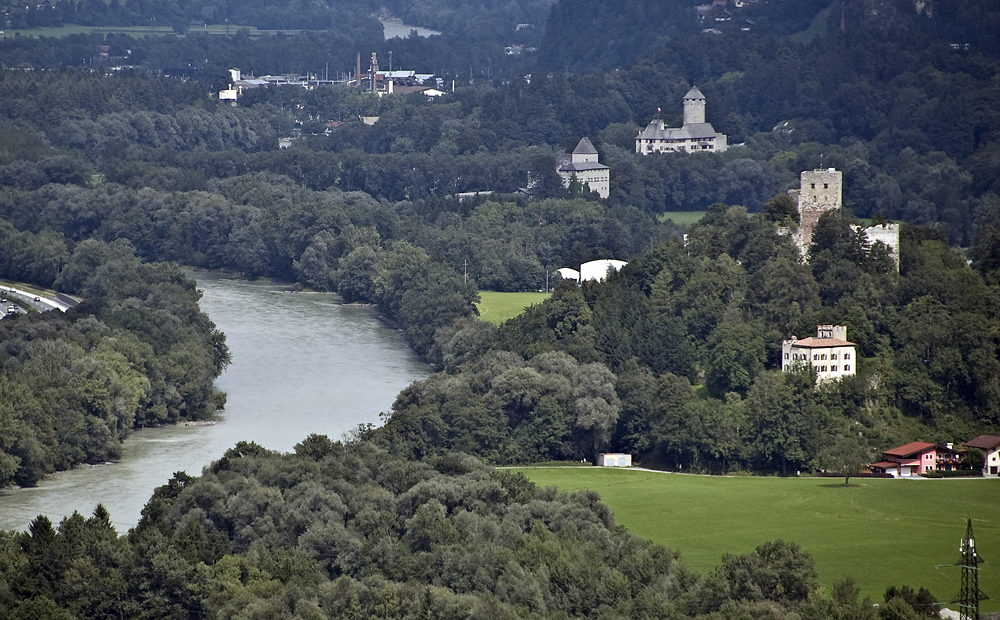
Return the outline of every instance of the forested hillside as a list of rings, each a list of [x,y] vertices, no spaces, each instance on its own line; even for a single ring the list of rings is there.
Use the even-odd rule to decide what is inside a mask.
[[[402,18],[406,23],[445,30],[452,34],[485,33],[498,28],[506,29],[512,24],[529,23],[540,27],[547,16],[552,0],[525,0],[499,3],[481,2],[471,3],[458,0],[433,0],[414,4],[397,0],[364,1],[325,0],[309,3],[292,2],[288,0],[259,0],[236,2],[213,0],[174,1],[114,0],[110,2],[63,0],[46,1],[42,3],[3,2],[9,27],[16,29],[58,26],[69,24],[111,27],[169,25],[180,33],[209,24],[231,24],[235,26],[254,26],[265,30],[301,29],[330,31],[345,40],[380,34],[381,26],[376,18],[380,15]]]
[[[748,216],[742,208],[718,206],[689,233],[686,247],[671,240],[638,257],[606,283],[560,287],[549,300],[496,328],[485,322],[470,323],[454,334],[442,333],[442,352],[447,371],[402,392],[378,437],[389,447],[418,458],[445,448],[470,451],[498,464],[596,458],[597,451],[626,451],[673,469],[718,472],[741,470],[784,473],[812,469],[822,464],[822,448],[842,435],[876,451],[921,437],[931,441],[960,441],[1000,425],[1000,360],[999,271],[987,271],[985,280],[934,230],[904,227],[899,275],[887,255],[867,251],[840,215],[821,218],[809,265],[799,264],[794,246],[763,216]],[[861,358],[857,375],[815,389],[813,375],[780,372],[780,340],[812,335],[817,324],[845,324]]]
[[[6,317],[0,323],[0,339],[4,355],[0,376],[0,487],[13,483],[29,487],[49,473],[85,463],[101,463],[118,457],[124,437],[134,428],[203,418],[225,404],[225,395],[216,391],[213,382],[230,360],[223,336],[198,308],[199,292],[174,264],[140,262],[128,240],[121,239],[108,244],[90,239],[69,248],[63,236],[48,230],[38,234],[18,231],[6,221],[0,221],[0,278],[27,281],[85,297],[85,301],[65,314],[56,311]]]
[[[559,496],[489,465],[592,458],[603,449],[629,451],[645,464],[684,471],[792,474],[825,466],[824,446],[848,442],[869,453],[911,441],[959,441],[1000,430],[1000,76],[995,4],[849,0],[842,7],[816,2],[757,2],[708,34],[691,4],[627,1],[610,17],[611,4],[556,2],[539,53],[504,54],[504,46],[543,34],[515,24],[539,19],[547,3],[423,3],[365,7],[342,22],[341,4],[59,3],[51,14],[116,12],[130,22],[234,19],[250,11],[263,27],[320,29],[299,35],[142,37],[111,33],[0,41],[0,93],[0,276],[57,288],[86,298],[76,311],[0,321],[0,343],[11,353],[0,371],[0,483],[30,484],[52,469],[113,457],[128,428],[204,415],[222,402],[210,383],[229,360],[223,339],[197,307],[198,294],[176,263],[279,278],[377,306],[439,373],[402,391],[381,428],[360,428],[344,443],[310,435],[288,456],[242,442],[197,478],[180,472],[151,498],[138,528],[119,538],[104,509],[54,525],[42,516],[27,533],[0,533],[0,615],[15,618],[342,618],[774,617],[913,619],[914,591],[894,590],[878,611],[848,582],[820,593],[809,556],[793,544],[769,543],[744,556],[728,556],[704,579],[685,569],[678,555],[627,536],[593,495]],[[344,87],[251,89],[232,107],[217,100],[233,66],[257,74],[353,67],[355,54],[374,51],[457,86],[439,98],[375,95]],[[707,97],[707,119],[735,145],[725,153],[636,155],[633,138],[660,109],[667,125],[680,125],[682,96],[696,84]],[[808,336],[821,324],[844,324],[859,353],[857,376],[816,388],[812,374],[779,372],[780,340]],[[477,290],[537,290],[552,271],[596,258],[626,259],[630,265],[601,284],[561,284],[550,299],[498,327],[476,320]],[[821,219],[806,262],[779,227],[791,225],[788,195],[802,171],[822,167],[843,170],[845,209]],[[560,183],[554,161],[584,136],[591,137],[612,177],[609,199]],[[374,16],[382,8],[420,24],[464,32],[382,42]],[[859,217],[902,222],[900,253],[895,258],[850,230]],[[704,209],[708,216],[688,230],[658,220],[661,213]]]
[[[4,143],[0,158],[0,217],[40,238],[62,235],[68,253],[89,239],[107,243],[127,237],[140,257],[288,279],[356,301],[377,303],[426,359],[457,374],[495,348],[516,355],[488,371],[551,372],[529,366],[538,354],[561,351],[572,356],[561,372],[567,380],[597,364],[617,377],[585,398],[599,411],[581,415],[580,393],[553,391],[555,418],[584,417],[553,430],[550,447],[516,451],[504,432],[473,448],[500,462],[586,456],[607,445],[665,455],[672,430],[657,431],[659,415],[642,410],[651,390],[641,377],[703,385],[737,427],[758,380],[793,381],[774,372],[776,343],[794,333],[805,336],[819,323],[845,323],[879,374],[859,378],[855,396],[818,408],[793,447],[768,448],[758,457],[743,437],[724,450],[708,447],[670,456],[674,465],[769,470],[815,466],[820,436],[842,433],[847,419],[868,429],[871,446],[932,431],[950,439],[991,426],[996,388],[989,379],[996,352],[994,246],[1000,203],[995,171],[1000,129],[995,51],[970,30],[970,46],[954,49],[942,38],[971,7],[906,18],[899,5],[895,21],[830,32],[803,44],[787,25],[710,35],[681,28],[612,72],[547,72],[536,64],[533,78],[477,83],[434,101],[419,97],[375,97],[349,87],[253,89],[234,107],[221,105],[204,83],[126,71],[103,75],[60,70],[5,72],[0,77]],[[796,182],[799,171],[821,165],[844,170],[846,214],[830,225],[809,265],[802,264],[768,217],[755,215]],[[656,266],[580,293],[569,291],[493,333],[474,321],[475,289],[538,289],[547,272],[601,256]],[[215,83],[237,55],[281,65],[293,54],[317,54],[329,40],[280,37],[150,37],[140,40],[114,35],[146,60],[190,53],[191,75]],[[739,146],[713,156],[633,154],[633,137],[659,106],[677,123],[680,98],[693,83],[707,93],[709,118]],[[553,172],[555,155],[591,135],[611,170],[611,196],[606,200],[563,188]],[[905,220],[900,276],[844,234],[852,216]],[[31,52],[37,63],[58,65],[54,52],[96,42],[90,37],[0,43],[0,58]],[[662,243],[678,229],[655,220],[663,211],[708,208],[714,215],[691,232],[687,247]],[[573,35],[561,30],[580,16],[558,3],[541,59],[556,49],[571,50]],[[443,38],[408,38],[402,48],[445,62]],[[510,418],[512,430],[536,417],[537,399],[528,398]],[[913,332],[914,317],[938,312],[959,323],[930,319],[933,332]],[[706,402],[679,385],[682,411]],[[482,189],[496,192],[489,199],[457,200],[449,196]],[[932,283],[944,273],[964,287],[962,295]],[[453,447],[454,438],[432,438],[416,451]],[[978,275],[949,245],[970,246]],[[513,194],[530,176],[536,181],[532,200]],[[681,17],[652,12],[646,21],[664,26]],[[804,381],[792,391],[810,402],[817,397]],[[973,330],[985,336],[965,346],[955,335]],[[626,376],[639,381],[630,397],[617,382]],[[930,335],[950,345],[917,351]],[[471,393],[489,394],[491,380],[476,380]],[[764,11],[792,19],[782,2]],[[283,136],[298,136],[288,150],[275,148]],[[843,10],[848,19],[866,7],[852,4]],[[374,126],[359,122],[358,115],[380,117]],[[802,4],[800,19],[822,7]]]
[[[972,0],[949,2],[917,2],[906,0],[829,2],[825,0],[771,0],[767,2],[746,2],[741,6],[713,4],[706,12],[699,13],[695,7],[703,2],[663,2],[655,0],[624,0],[613,5],[595,0],[557,1],[547,24],[541,60],[550,69],[580,71],[625,69],[643,57],[653,58],[662,53],[684,53],[685,46],[677,41],[707,30],[700,38],[727,41],[752,42],[760,36],[804,41],[815,39],[826,44],[839,39],[888,37],[892,40],[906,38],[960,44],[994,57],[1000,52],[1000,12],[994,3]],[[703,57],[705,62],[740,63],[736,55],[723,58]],[[829,68],[817,64],[813,68],[818,76]],[[895,63],[903,59],[888,57],[882,62]],[[717,19],[724,10],[729,15]]]

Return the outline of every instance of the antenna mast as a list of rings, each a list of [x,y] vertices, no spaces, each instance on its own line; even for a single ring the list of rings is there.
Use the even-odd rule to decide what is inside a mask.
[[[967,526],[967,532],[960,544],[961,559],[957,564],[962,567],[961,587],[958,597],[952,602],[957,604],[961,620],[979,620],[979,601],[990,598],[979,590],[978,579],[978,564],[983,560],[976,554],[972,525],[970,517]]]

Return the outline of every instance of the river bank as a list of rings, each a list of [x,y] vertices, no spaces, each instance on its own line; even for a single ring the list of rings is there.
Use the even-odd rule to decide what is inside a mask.
[[[310,433],[325,434],[336,440],[361,424],[381,424],[379,413],[387,411],[398,394],[407,384],[430,375],[430,368],[413,352],[399,333],[375,319],[376,308],[344,304],[333,294],[296,295],[280,283],[233,280],[231,274],[191,271],[204,295],[200,306],[226,335],[233,362],[215,384],[228,395],[226,408],[209,417],[206,424],[146,428],[133,431],[123,445],[121,460],[107,466],[85,466],[52,475],[33,488],[0,490],[0,529],[25,529],[34,517],[43,513],[56,522],[76,511],[90,515],[97,503],[104,503],[120,533],[135,525],[154,488],[167,482],[174,472],[183,471],[195,475],[239,441],[254,441],[271,450],[289,451]]]

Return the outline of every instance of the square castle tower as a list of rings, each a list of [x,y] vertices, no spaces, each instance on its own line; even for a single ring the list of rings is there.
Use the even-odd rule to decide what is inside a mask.
[[[822,214],[842,207],[842,173],[832,168],[803,171],[800,176],[800,190],[789,190],[788,195],[797,202],[800,223],[797,231],[793,232],[793,239],[798,247],[801,254],[807,256],[812,240],[813,230]]]
[[[814,228],[823,214],[842,207],[843,195],[842,172],[832,168],[800,172],[800,188],[796,190],[789,190],[788,194],[797,204],[800,222],[797,230],[789,231],[801,255],[807,258],[812,241]],[[899,225],[890,223],[866,228],[851,226],[854,231],[863,231],[869,244],[879,241],[888,246],[898,271],[899,265]]]

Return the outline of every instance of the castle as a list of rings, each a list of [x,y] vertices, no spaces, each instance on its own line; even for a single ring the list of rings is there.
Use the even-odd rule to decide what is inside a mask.
[[[568,187],[574,178],[585,187],[594,192],[604,199],[608,198],[610,189],[610,175],[609,168],[598,161],[598,153],[589,138],[583,137],[579,142],[573,153],[560,155],[556,161],[556,172],[561,177],[564,187]]]
[[[787,191],[789,195],[797,204],[799,219],[799,227],[794,230],[783,229],[783,232],[791,235],[803,257],[807,257],[812,242],[813,230],[822,214],[842,207],[842,172],[832,168],[800,172],[800,189]],[[899,268],[899,224],[889,224],[866,227],[852,226],[853,231],[863,231],[869,244],[879,241],[888,247],[897,269]]]
[[[692,87],[683,100],[683,124],[681,128],[666,128],[663,119],[654,118],[649,124],[635,139],[635,152],[644,155],[657,152],[683,151],[688,152],[722,152],[728,149],[726,134],[716,133],[711,123],[706,122],[705,115],[706,99],[697,87]]]

